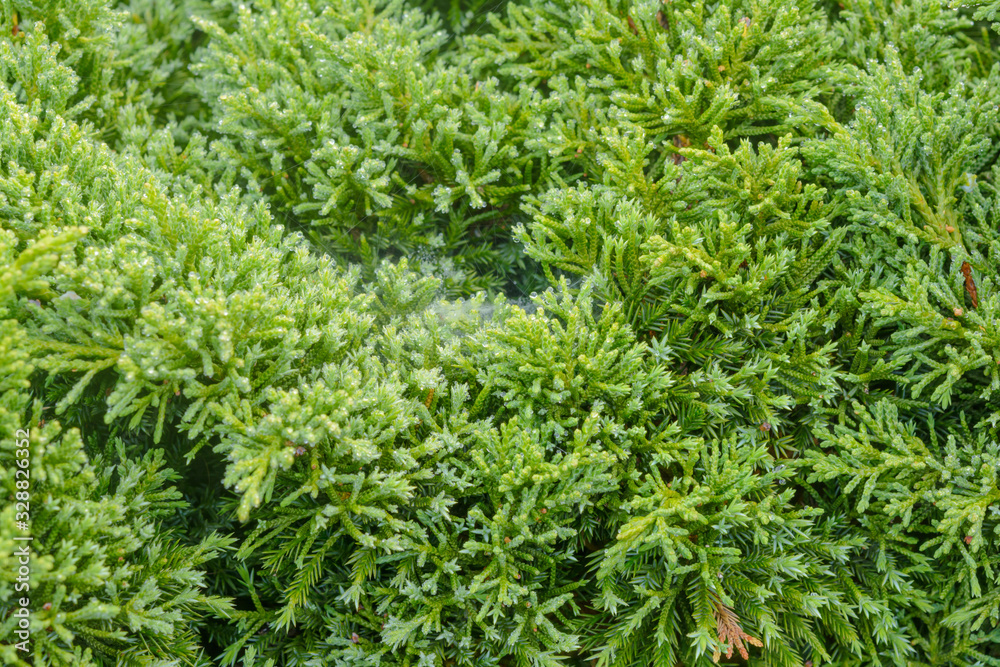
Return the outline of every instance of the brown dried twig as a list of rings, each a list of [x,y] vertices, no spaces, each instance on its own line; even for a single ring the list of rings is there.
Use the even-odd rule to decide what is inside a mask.
[[[636,25],[634,21],[630,15],[626,15],[627,22],[630,30],[634,35],[638,35],[638,30]]]
[[[965,278],[965,288],[971,300],[972,306],[975,309],[978,305],[978,297],[975,283],[971,275],[971,265],[967,262],[963,262],[961,266],[961,272]]]
[[[734,647],[745,661],[749,659],[749,652],[744,642],[760,648],[764,644],[758,639],[745,633],[740,624],[740,620],[736,613],[720,601],[713,601],[713,611],[717,624],[718,641],[726,643],[728,647],[726,659],[732,658]],[[713,662],[718,663],[722,651],[717,648],[713,655]]]

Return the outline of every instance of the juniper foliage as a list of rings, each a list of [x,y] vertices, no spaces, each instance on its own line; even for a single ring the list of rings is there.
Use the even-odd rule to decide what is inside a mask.
[[[994,3],[773,0],[335,0],[0,0],[0,482],[11,500],[0,512],[0,654],[8,665],[708,666],[1000,665],[1000,298],[996,294],[1000,255],[1000,91]],[[16,649],[16,441],[19,428],[31,430],[31,654]]]

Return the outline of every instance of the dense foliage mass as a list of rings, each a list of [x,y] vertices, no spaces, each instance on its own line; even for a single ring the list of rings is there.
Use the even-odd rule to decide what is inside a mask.
[[[878,0],[0,0],[0,485],[0,657],[7,666],[491,667],[1000,666],[1000,230],[1000,1]],[[18,649],[17,551],[31,534],[30,653]],[[19,436],[30,430],[30,527],[17,526]]]

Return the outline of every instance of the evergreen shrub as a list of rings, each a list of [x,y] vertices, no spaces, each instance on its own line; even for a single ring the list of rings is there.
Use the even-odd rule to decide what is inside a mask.
[[[927,0],[0,0],[0,487],[0,659],[15,666],[423,667],[1000,666],[1000,1]],[[30,574],[18,574],[27,544]]]

